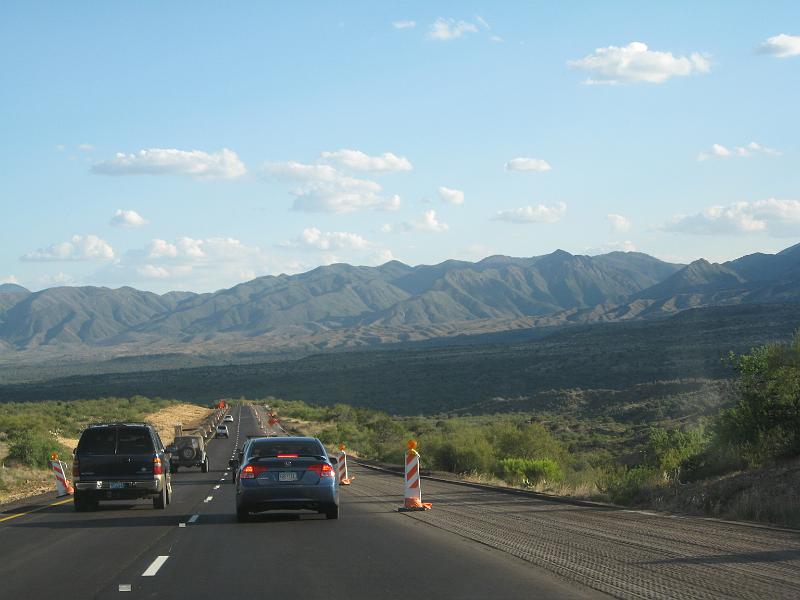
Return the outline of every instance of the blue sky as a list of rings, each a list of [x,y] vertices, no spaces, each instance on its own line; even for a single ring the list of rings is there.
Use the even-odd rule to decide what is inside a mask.
[[[473,260],[492,254],[534,256],[561,248],[576,254],[635,249],[670,261],[725,260],[756,251],[773,252],[800,241],[800,119],[800,6],[795,2],[675,2],[643,7],[641,3],[447,2],[240,2],[226,7],[213,2],[121,3],[5,2],[0,9],[0,101],[3,239],[0,249],[0,281],[15,281],[34,289],[60,284],[125,285],[161,292],[173,289],[214,290],[260,275],[302,271],[334,261],[376,265],[394,258],[410,264],[434,263],[450,258]]]

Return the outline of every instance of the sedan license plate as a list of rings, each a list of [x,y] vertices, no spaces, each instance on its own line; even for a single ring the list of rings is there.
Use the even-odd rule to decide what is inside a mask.
[[[122,489],[126,486],[124,486],[124,482],[110,482],[110,489]]]
[[[278,480],[282,482],[289,481],[297,481],[297,472],[278,472]]]

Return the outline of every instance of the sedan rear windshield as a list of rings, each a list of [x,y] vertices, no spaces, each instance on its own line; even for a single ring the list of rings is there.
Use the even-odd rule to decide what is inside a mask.
[[[325,456],[324,450],[320,444],[316,442],[306,441],[261,441],[257,442],[253,442],[250,451],[250,457],[255,458],[263,458],[276,457],[280,455],[319,456]]]

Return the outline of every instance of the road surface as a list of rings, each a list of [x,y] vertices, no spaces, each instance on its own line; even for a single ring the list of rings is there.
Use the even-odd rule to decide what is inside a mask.
[[[800,533],[689,518],[667,518],[640,512],[584,507],[447,483],[422,481],[424,500],[434,503],[433,511],[399,514],[395,509],[402,504],[402,478],[353,465],[354,484],[342,490],[341,519],[332,522],[313,514],[287,513],[257,517],[252,523],[236,523],[228,460],[247,435],[261,433],[252,408],[235,408],[231,440],[212,440],[209,446],[212,471],[184,470],[173,476],[174,501],[165,511],[154,511],[150,501],[104,503],[97,512],[76,513],[68,503],[38,500],[8,508],[0,516],[0,579],[3,598],[241,598],[266,597],[351,599],[468,598],[800,598]]]

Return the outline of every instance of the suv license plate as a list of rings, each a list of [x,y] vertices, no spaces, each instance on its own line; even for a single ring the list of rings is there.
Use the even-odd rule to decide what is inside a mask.
[[[278,476],[279,481],[296,481],[297,479],[297,473],[295,472],[279,472],[279,478]]]
[[[110,489],[122,489],[126,486],[124,486],[124,482],[110,482]]]

